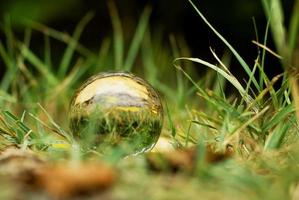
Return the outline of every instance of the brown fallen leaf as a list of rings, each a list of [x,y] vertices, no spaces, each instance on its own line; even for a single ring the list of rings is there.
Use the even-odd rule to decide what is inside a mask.
[[[148,153],[146,157],[149,165],[150,169],[154,171],[169,171],[174,173],[178,171],[187,171],[189,172],[193,170],[195,166],[197,157],[197,148],[193,147],[192,148],[180,149],[174,151],[162,152],[156,152]],[[234,151],[232,146],[228,145],[225,152],[217,152],[210,146],[206,146],[205,159],[207,163],[216,163],[225,160],[229,158],[233,155]]]
[[[64,163],[51,164],[30,150],[22,150],[15,148],[9,148],[0,153],[0,175],[10,180],[15,186],[16,192],[18,190],[17,199],[30,199],[30,197],[25,197],[27,192],[39,194],[43,193],[48,196],[54,199],[69,199],[76,198],[82,195],[89,195],[95,193],[97,194],[109,188],[114,184],[116,177],[116,173],[114,169],[102,163],[96,162],[81,163],[77,165],[73,165],[63,162]]]
[[[19,183],[26,184],[31,184],[33,178],[33,172],[45,164],[45,162],[41,157],[29,150],[23,150],[15,148],[9,148],[0,153],[0,172],[1,174],[9,177],[14,180],[15,180]]]
[[[206,151],[206,156],[205,158],[208,163],[215,163],[223,161],[231,157],[234,153],[234,149],[232,145],[228,144],[226,147],[225,151],[215,151],[212,146],[207,146]]]
[[[61,163],[56,165],[43,167],[36,172],[36,186],[43,190],[51,196],[58,199],[68,199],[79,196],[84,195],[88,195],[101,192],[111,187],[114,183],[116,178],[116,174],[114,170],[110,167],[101,163],[91,163],[75,165],[63,164]]]

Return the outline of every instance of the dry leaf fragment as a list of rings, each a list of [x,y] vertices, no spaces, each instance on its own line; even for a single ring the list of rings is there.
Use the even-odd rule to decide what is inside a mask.
[[[36,154],[31,151],[27,150],[23,150],[14,148],[9,148],[0,153],[0,173],[11,178],[19,183],[26,184],[31,184],[34,175],[33,174],[35,170],[39,168],[45,164],[45,161],[40,157]]]
[[[103,164],[99,163],[88,163],[74,166],[61,164],[54,166],[49,166],[39,169],[36,174],[37,185],[51,196],[60,199],[64,199],[97,193],[101,192],[111,187],[115,181],[116,177],[115,171],[111,168]]]
[[[197,156],[197,148],[193,147],[192,148],[180,149],[174,151],[164,152],[159,152],[149,153],[147,156],[147,160],[149,164],[150,169],[154,170],[155,171],[169,171],[173,172],[182,171],[192,171],[194,168],[196,164]],[[225,152],[216,152],[211,146],[207,146],[206,149],[205,155],[205,159],[207,163],[216,163],[227,159],[232,156],[234,152],[233,147],[229,145],[227,147]]]

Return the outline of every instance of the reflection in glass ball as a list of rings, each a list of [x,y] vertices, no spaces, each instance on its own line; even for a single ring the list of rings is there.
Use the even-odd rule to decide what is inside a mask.
[[[138,153],[150,150],[155,144],[159,138],[163,122],[163,108],[159,97],[156,91],[146,82],[142,79],[130,73],[122,72],[100,73],[88,79],[76,92],[72,100],[70,108],[70,128],[74,135],[81,141],[90,146],[97,147],[98,151],[105,153],[110,149],[116,147],[121,147],[126,153]]]

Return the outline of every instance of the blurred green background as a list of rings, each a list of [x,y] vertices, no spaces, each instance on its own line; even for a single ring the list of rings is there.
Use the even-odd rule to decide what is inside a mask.
[[[77,23],[90,11],[94,12],[95,16],[85,29],[81,38],[80,42],[90,49],[98,49],[105,37],[113,34],[109,12],[107,6],[107,1],[85,0],[54,0],[50,1],[42,0],[0,0],[1,23],[9,17],[16,33],[23,37],[23,33],[28,21],[36,21],[58,30],[70,33],[72,33]],[[152,12],[150,22],[150,31],[165,39],[161,40],[168,44],[170,34],[178,35],[186,40],[187,45],[191,50],[192,57],[199,57],[208,60],[213,59],[208,47],[215,49],[220,54],[224,53],[225,48],[221,41],[210,31],[197,15],[187,0],[174,0],[170,1],[148,0],[122,0],[116,2],[118,10],[122,20],[125,40],[128,41],[133,37],[134,31],[139,18],[146,5],[152,6]],[[250,42],[256,38],[252,19],[255,18],[259,35],[262,39],[267,23],[260,0],[227,0],[223,1],[215,0],[203,0],[199,1],[195,1],[199,8],[219,32],[234,46],[245,59],[249,63],[253,64],[257,54],[257,49],[255,45]],[[33,39],[30,47],[37,53],[43,49],[43,38],[39,33],[33,32]],[[268,71],[270,77],[280,72],[279,62],[274,58],[269,56],[267,61]],[[283,2],[286,15],[286,23],[288,23],[289,18],[294,2],[293,0],[287,0]],[[232,72],[242,74],[236,62],[232,59]],[[59,53],[62,47],[53,43],[55,47],[55,52]],[[271,38],[268,44],[269,48],[274,48]],[[3,31],[0,35],[2,42],[4,36]]]

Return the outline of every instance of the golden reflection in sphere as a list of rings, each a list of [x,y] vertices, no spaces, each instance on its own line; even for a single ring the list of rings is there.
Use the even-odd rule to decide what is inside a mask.
[[[105,153],[110,149],[116,146],[120,147],[129,153],[138,153],[150,150],[155,144],[159,138],[163,122],[163,109],[161,101],[157,93],[152,86],[142,79],[130,73],[124,72],[108,72],[98,74],[89,78],[77,91],[72,99],[70,107],[70,127],[74,136],[85,143],[97,148],[100,152]]]

